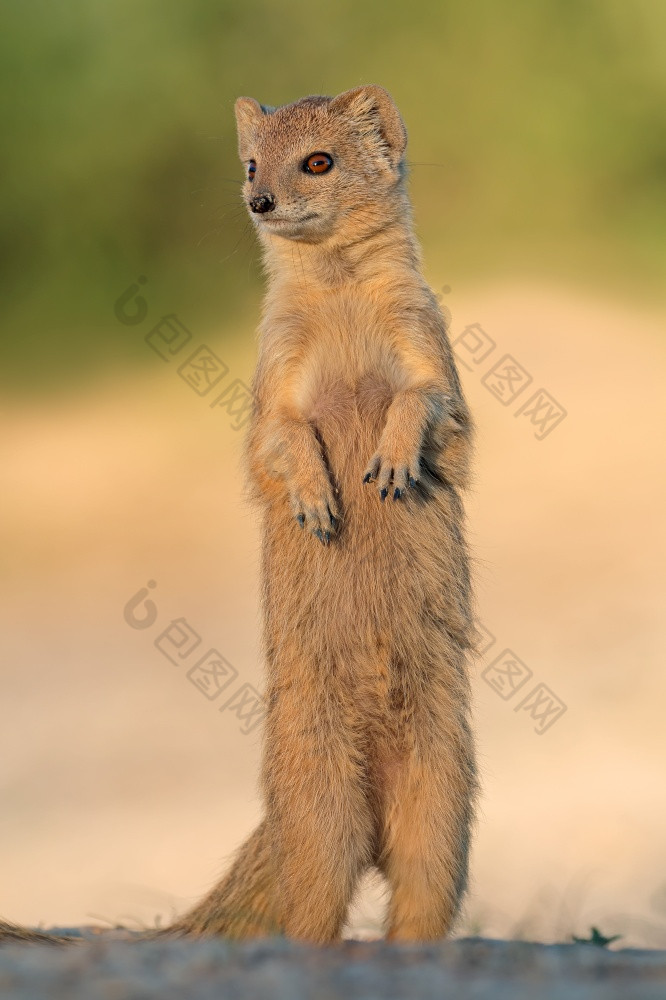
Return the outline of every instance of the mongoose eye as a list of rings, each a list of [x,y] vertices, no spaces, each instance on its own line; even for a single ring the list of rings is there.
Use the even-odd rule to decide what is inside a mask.
[[[308,173],[315,174],[319,174],[327,172],[333,165],[333,160],[331,156],[324,152],[316,152],[307,157],[303,164],[303,170]]]
[[[247,172],[248,180],[251,181],[253,180],[256,172],[256,163],[254,160],[250,160],[248,165]]]

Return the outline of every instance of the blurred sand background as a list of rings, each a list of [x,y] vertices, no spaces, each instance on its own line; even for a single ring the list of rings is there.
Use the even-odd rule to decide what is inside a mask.
[[[157,357],[149,374],[100,386],[53,409],[12,410],[3,432],[4,514],[3,520],[2,665],[2,912],[20,921],[78,923],[96,915],[110,921],[146,921],[178,911],[211,884],[223,861],[257,821],[260,807],[255,793],[259,742],[232,713],[216,710],[228,695],[209,702],[153,644],[169,621],[180,616],[237,668],[240,682],[262,683],[257,648],[257,525],[242,500],[238,434]],[[482,620],[497,640],[486,661],[508,646],[568,705],[567,713],[540,736],[528,714],[512,711],[519,697],[504,702],[475,670],[476,713],[484,788],[468,920],[486,933],[561,936],[596,922],[639,943],[666,944],[664,746],[663,516],[665,476],[658,454],[664,420],[662,316],[582,297],[559,289],[505,287],[448,295],[454,335],[466,322],[477,322],[567,406],[569,416],[543,440],[492,397],[475,373],[462,374],[479,426],[477,481],[468,506]],[[125,604],[149,580],[155,580],[156,625],[143,631],[130,628],[122,616]],[[358,906],[354,927],[373,927],[377,909],[372,895]],[[231,369],[247,379],[249,354],[229,359]]]
[[[149,925],[185,908],[209,887],[261,813],[256,790],[260,743],[222,703],[245,682],[258,687],[258,528],[242,497],[241,436],[223,411],[211,409],[144,341],[163,315],[174,314],[229,367],[227,379],[250,380],[261,285],[257,257],[240,204],[231,102],[241,92],[275,104],[312,92],[334,93],[363,82],[381,82],[393,93],[409,125],[413,200],[429,279],[451,315],[452,338],[478,323],[496,345],[485,362],[460,371],[478,426],[476,482],[467,504],[481,620],[495,641],[474,671],[477,727],[484,789],[464,932],[560,940],[596,924],[629,944],[666,947],[664,511],[666,141],[663,6],[650,0],[632,6],[598,0],[578,9],[550,0],[510,5],[385,4],[377,15],[342,3],[322,23],[297,2],[242,8],[204,0],[77,3],[33,17],[15,4],[0,39],[7,158],[3,170],[3,333],[0,525],[0,916],[33,924],[104,922]],[[235,685],[212,702],[187,680],[188,664],[171,664],[153,644],[161,631],[180,617],[239,671]],[[503,406],[488,390],[481,376],[507,353],[534,379],[514,405]],[[528,686],[505,702],[481,675],[508,648],[533,672]],[[542,441],[516,409],[541,387],[568,411],[565,419]],[[566,713],[541,736],[518,702],[540,682],[566,703]],[[116,321],[113,303],[142,274],[147,317],[134,327]],[[122,609],[150,580],[158,620],[146,630],[130,628]],[[374,884],[355,906],[350,933],[377,932],[382,889]]]

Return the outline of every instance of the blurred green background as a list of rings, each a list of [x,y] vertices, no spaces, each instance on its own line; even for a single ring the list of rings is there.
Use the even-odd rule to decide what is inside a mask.
[[[175,311],[194,332],[216,333],[227,342],[247,338],[256,320],[261,279],[256,248],[239,199],[241,172],[237,161],[232,106],[236,95],[249,94],[268,104],[286,103],[308,93],[335,93],[367,81],[385,85],[400,106],[410,133],[411,188],[430,278],[435,286],[519,275],[562,278],[634,290],[648,297],[664,284],[666,220],[666,60],[664,56],[666,5],[660,0],[516,0],[512,2],[441,2],[321,5],[298,2],[234,4],[221,0],[74,0],[57,5],[41,0],[4,0],[0,36],[0,70],[3,113],[2,214],[3,388],[18,394],[64,390],[112,368],[155,363],[138,330],[116,322],[112,304],[127,286],[144,274],[150,320]]]

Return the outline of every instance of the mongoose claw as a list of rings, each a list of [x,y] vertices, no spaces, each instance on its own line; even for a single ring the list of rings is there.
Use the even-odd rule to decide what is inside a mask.
[[[381,463],[380,455],[374,455],[366,469],[363,479],[363,483],[368,483],[374,481],[377,477]]]
[[[415,461],[392,460],[385,458],[380,454],[375,454],[367,467],[363,480],[364,483],[375,482],[382,503],[391,491],[394,502],[406,496],[408,487],[414,488],[417,484]]]
[[[305,529],[319,540],[323,545],[328,546],[333,536],[339,531],[340,517],[338,506],[329,490],[318,495],[312,491],[299,493],[293,492],[291,496],[292,509],[294,518],[301,529]]]

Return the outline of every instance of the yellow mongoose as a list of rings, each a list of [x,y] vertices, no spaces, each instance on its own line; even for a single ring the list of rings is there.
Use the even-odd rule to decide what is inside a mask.
[[[240,850],[230,871],[202,902],[168,929],[172,932],[246,937],[277,932],[317,943],[338,939],[359,877],[371,865],[385,874],[390,890],[387,936],[396,940],[423,940],[446,936],[458,911],[467,880],[468,851],[477,783],[470,721],[466,655],[474,638],[461,492],[467,481],[472,428],[438,303],[422,278],[405,182],[406,131],[396,106],[383,88],[365,85],[332,98],[312,96],[275,109],[245,97],[236,102],[240,157],[247,171],[243,194],[262,243],[268,279],[247,451],[252,495],[263,515],[263,604],[268,706],[262,773],[266,817]]]

